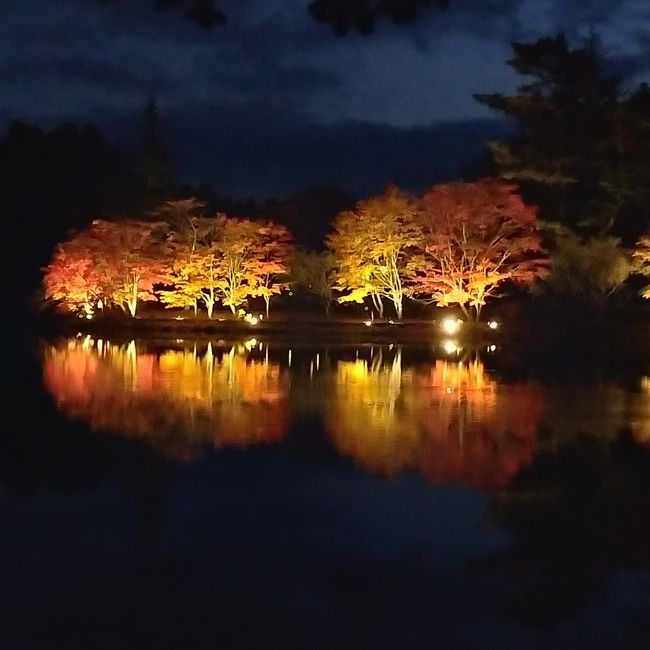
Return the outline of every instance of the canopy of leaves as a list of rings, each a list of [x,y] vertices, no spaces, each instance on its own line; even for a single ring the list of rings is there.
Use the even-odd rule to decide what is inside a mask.
[[[555,228],[556,233],[554,246],[551,256],[551,271],[542,285],[558,295],[569,297],[578,301],[597,305],[602,303],[610,296],[622,287],[633,268],[628,251],[622,247],[620,239],[610,236],[581,238],[565,228]]]
[[[335,219],[332,231],[326,241],[336,260],[337,268],[335,279],[337,289],[342,292],[338,299],[341,302],[362,302],[367,296],[376,299],[387,298],[393,302],[397,315],[401,318],[403,291],[403,284],[407,277],[407,252],[418,244],[420,236],[419,229],[414,221],[415,207],[413,199],[394,187],[389,187],[383,194],[360,201],[354,210],[341,213]]]
[[[497,179],[486,178],[473,183],[455,183],[434,185],[420,200],[418,217],[422,231],[421,253],[413,259],[411,265],[415,272],[411,294],[427,299],[441,306],[458,304],[465,313],[471,308],[478,316],[483,305],[507,281],[519,284],[526,284],[543,275],[547,267],[547,257],[542,248],[535,208],[524,203],[514,185]]]
[[[642,275],[650,277],[650,235],[646,234],[639,239],[632,253],[636,263],[635,270]],[[642,296],[646,298],[650,298],[650,283],[642,291]]]
[[[573,48],[562,33],[555,37],[542,38],[532,43],[513,43],[514,56],[508,63],[516,72],[529,78],[514,95],[477,94],[477,100],[517,121],[517,134],[509,140],[488,143],[501,177],[523,181],[526,195],[539,205],[543,219],[564,222],[573,226],[590,226],[594,232],[603,234],[612,228],[622,234],[639,235],[634,210],[644,204],[650,191],[650,93],[644,84],[626,94],[619,80],[604,57],[598,40],[592,37]]]

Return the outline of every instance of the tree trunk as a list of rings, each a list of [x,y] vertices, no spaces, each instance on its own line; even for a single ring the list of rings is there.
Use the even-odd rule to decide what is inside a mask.
[[[402,299],[401,298],[397,298],[393,300],[393,301],[398,321],[402,319],[403,311]]]
[[[207,313],[209,319],[212,319],[214,305],[214,301],[211,300],[206,302]]]

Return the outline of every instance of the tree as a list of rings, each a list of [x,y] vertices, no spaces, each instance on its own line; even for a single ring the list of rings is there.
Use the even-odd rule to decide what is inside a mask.
[[[109,301],[135,317],[139,299],[148,300],[157,300],[153,290],[155,284],[165,281],[167,266],[167,252],[163,236],[164,224],[127,220],[115,222],[96,219],[87,230],[87,245],[92,261],[102,280],[102,286]]]
[[[142,140],[134,162],[134,171],[138,182],[141,195],[139,199],[145,208],[149,208],[163,197],[169,194],[173,185],[174,173],[173,160],[163,136],[161,130],[159,109],[154,99],[150,99],[144,107],[141,124],[142,132]]]
[[[269,222],[259,222],[248,219],[231,217],[223,215],[220,218],[222,223],[221,234],[215,244],[215,249],[218,256],[216,262],[217,292],[224,306],[228,306],[234,315],[239,306],[246,300],[257,295],[266,295],[270,301],[274,284],[272,278],[275,274],[285,272],[286,266],[279,262],[280,255],[284,255],[288,239],[288,230]],[[272,233],[279,234],[283,243],[276,249],[270,240]],[[268,255],[268,261],[263,259]]]
[[[199,301],[203,296],[202,292],[203,288],[199,282],[201,278],[199,258],[199,247],[204,253],[206,233],[210,231],[210,221],[199,216],[206,204],[192,197],[187,199],[167,200],[152,211],[152,216],[167,223],[170,229],[169,238],[170,254],[169,271],[164,284],[174,285],[172,290],[162,290],[158,292],[161,301],[168,307],[193,308],[196,316]],[[209,317],[211,317],[214,300],[209,309]]]
[[[333,283],[332,277],[336,266],[334,257],[329,251],[317,252],[304,249],[299,249],[294,252],[291,262],[291,277],[292,283],[315,296],[323,305],[327,316],[328,316],[333,297],[332,287]]]
[[[650,234],[646,234],[639,238],[638,242],[637,242],[632,254],[637,264],[636,268],[637,272],[645,276],[650,276]],[[642,291],[642,297],[650,299],[650,283]]]
[[[360,201],[353,210],[340,213],[335,219],[332,232],[325,241],[335,257],[337,268],[335,277],[337,290],[343,292],[338,298],[339,302],[362,302],[366,297],[370,297],[381,318],[383,314],[383,298],[390,300],[393,304],[397,317],[401,319],[403,310],[404,284],[408,274],[407,252],[419,243],[420,232],[414,220],[415,208],[412,198],[395,187],[389,187],[383,194]]]
[[[271,297],[279,294],[287,285],[288,265],[292,247],[292,237],[290,231],[284,226],[270,221],[260,225],[258,230],[259,244],[259,250],[256,256],[255,263],[251,265],[250,272],[257,278],[250,281],[251,286],[256,286],[254,294],[263,298],[265,302],[265,310],[267,319],[269,318],[270,304]]]
[[[402,24],[416,19],[419,10],[433,6],[444,8],[448,6],[450,0],[312,0],[308,6],[309,14],[320,23],[331,25],[338,35],[343,35],[353,30],[363,34],[372,33],[376,19],[388,18],[395,24]],[[183,11],[183,15],[205,29],[226,23],[227,17],[213,0],[153,0],[154,7],[159,10],[178,9]],[[99,0],[104,3],[109,3],[115,0]]]
[[[542,248],[535,208],[524,203],[514,185],[497,179],[486,178],[472,183],[454,183],[434,185],[420,200],[418,216],[422,231],[421,253],[410,263],[415,270],[411,294],[442,306],[457,304],[468,318],[479,319],[481,310],[488,299],[495,296],[506,280],[517,284],[526,284],[545,274],[547,267],[547,258]]]
[[[642,85],[627,94],[603,55],[599,40],[592,36],[573,48],[564,35],[560,34],[551,38],[541,38],[533,43],[513,43],[514,56],[508,63],[516,72],[530,79],[514,95],[476,94],[478,101],[514,120],[519,128],[510,140],[488,143],[501,177],[522,181],[524,192],[540,207],[542,219],[562,222],[573,227],[586,227],[593,234],[606,234],[613,229],[620,234],[638,236],[636,220],[647,202],[649,192],[650,166],[647,161],[650,148],[650,91]]]
[[[308,6],[309,13],[318,22],[330,25],[338,35],[344,35],[351,31],[356,31],[362,34],[370,34],[373,30],[377,19],[389,18],[394,24],[402,24],[415,20],[420,10],[435,6],[446,9],[450,0],[312,0]]]
[[[84,249],[80,244],[79,238],[73,237],[66,242],[58,244],[50,262],[44,270],[43,282],[45,293],[45,298],[57,301],[69,311],[92,314],[98,301],[102,299],[101,279],[93,263],[88,250]]]
[[[628,251],[622,247],[620,239],[610,236],[598,236],[582,238],[566,228],[556,226],[552,228],[555,234],[553,248],[550,259],[552,269],[541,285],[558,295],[568,297],[580,302],[600,306],[613,294],[622,287],[633,268]]]

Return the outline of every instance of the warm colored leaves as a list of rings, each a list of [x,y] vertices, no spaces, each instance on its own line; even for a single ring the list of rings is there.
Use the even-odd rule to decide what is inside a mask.
[[[645,276],[650,276],[650,234],[646,234],[641,237],[636,244],[632,254],[637,264],[637,268],[639,273]],[[647,285],[642,291],[642,297],[650,299],[650,285]]]
[[[458,304],[467,315],[471,309],[478,316],[487,299],[493,296],[505,281],[526,284],[545,274],[548,266],[547,257],[542,248],[535,209],[525,204],[513,185],[499,180],[487,178],[473,183],[455,183],[435,185],[421,198],[418,219],[422,229],[422,253],[411,261],[415,273],[413,294],[442,306]]]
[[[343,212],[336,217],[332,232],[327,239],[327,245],[334,255],[337,263],[336,288],[342,292],[338,299],[341,302],[361,302],[367,297],[371,298],[381,317],[383,313],[383,299],[389,299],[393,304],[398,318],[401,319],[408,251],[418,244],[419,232],[414,222],[415,207],[413,199],[394,187],[389,187],[383,194],[360,201],[354,210]]]
[[[116,305],[135,316],[138,299],[154,299],[153,286],[164,278],[165,262],[163,233],[157,232],[161,228],[160,224],[127,220],[116,222],[96,219],[88,228],[72,235],[69,240],[58,246],[50,263],[44,271],[44,282],[47,298],[58,300],[70,310],[75,311],[82,308],[90,313],[99,299],[106,306]]]

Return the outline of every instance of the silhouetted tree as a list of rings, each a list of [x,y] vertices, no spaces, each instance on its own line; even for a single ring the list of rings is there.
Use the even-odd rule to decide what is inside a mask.
[[[6,240],[11,247],[13,281],[6,286],[13,306],[26,305],[40,284],[40,267],[46,264],[55,244],[63,240],[69,228],[85,226],[105,210],[113,201],[115,187],[125,168],[123,156],[94,127],[65,124],[48,132],[19,121],[13,121],[0,141],[0,192],[3,198],[3,211]]]
[[[447,8],[450,0],[313,0],[307,7],[309,13],[316,21],[331,26],[338,34],[343,35],[351,31],[367,34],[373,31],[377,20],[388,19],[395,24],[401,24],[415,20],[420,11],[432,7]],[[208,28],[226,23],[227,17],[214,0],[149,0],[157,10],[176,9],[182,11],[185,16],[203,28]],[[118,0],[99,0],[107,5]]]
[[[650,94],[646,86],[641,86],[630,93],[625,93],[620,80],[603,55],[599,41],[592,36],[573,48],[564,34],[553,37],[540,38],[533,43],[513,43],[514,57],[507,62],[516,72],[530,79],[513,95],[477,94],[477,100],[517,121],[518,133],[509,140],[489,143],[499,174],[505,178],[521,181],[527,198],[540,205],[542,218],[571,225],[588,227],[593,232],[603,234],[613,230],[619,234],[639,235],[639,217],[629,213],[631,209],[643,205],[649,196],[650,164]]]

